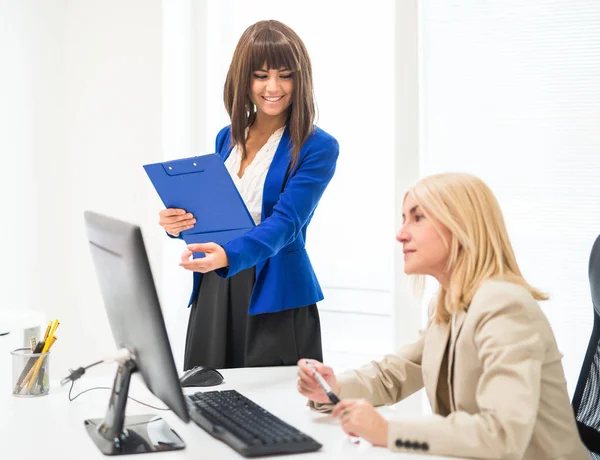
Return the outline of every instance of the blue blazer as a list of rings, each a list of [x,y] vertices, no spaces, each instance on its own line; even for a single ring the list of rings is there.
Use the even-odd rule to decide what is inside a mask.
[[[305,248],[306,230],[320,199],[335,171],[339,150],[338,141],[317,126],[301,148],[297,164],[293,170],[289,171],[291,159],[291,140],[287,125],[266,177],[263,192],[262,214],[260,224],[246,234],[231,241],[223,246],[228,256],[229,266],[215,271],[220,277],[227,278],[255,265],[256,277],[249,308],[250,315],[286,310],[313,304],[323,299],[323,294]],[[230,127],[226,126],[218,134],[216,140],[216,151],[225,162],[232,150]],[[194,271],[194,281],[190,304],[194,301],[198,293],[202,274]]]

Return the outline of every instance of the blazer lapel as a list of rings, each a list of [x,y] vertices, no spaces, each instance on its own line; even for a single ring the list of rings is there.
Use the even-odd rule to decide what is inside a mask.
[[[461,311],[454,315],[454,317],[450,320],[453,321],[451,331],[449,351],[448,361],[449,383],[451,410],[454,411],[456,410],[454,398],[453,385],[454,364],[455,356],[456,343],[466,317],[466,311]]]
[[[426,349],[424,350],[422,366],[424,377],[424,383],[426,391],[434,413],[439,413],[437,391],[440,370],[448,343],[450,332],[450,328],[448,324],[442,324],[433,322],[427,330],[426,342]]]
[[[289,150],[290,152],[290,139],[288,126],[286,126],[266,176],[263,189],[262,212],[261,221],[265,219],[272,214],[273,208],[277,202],[286,180],[290,161]],[[255,276],[257,281],[261,271],[267,262],[266,260],[256,264]]]
[[[262,215],[261,220],[271,215],[274,206],[278,200],[286,179],[291,157],[289,156],[290,146],[290,138],[288,125],[286,126],[266,176],[263,191]]]
[[[224,163],[227,160],[231,153],[233,149],[233,147],[231,144],[231,130],[229,129],[223,141],[221,146],[219,147],[219,151],[217,152],[221,157]]]

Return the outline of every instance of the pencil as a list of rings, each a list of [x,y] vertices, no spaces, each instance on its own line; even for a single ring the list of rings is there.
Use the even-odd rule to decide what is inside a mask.
[[[27,381],[27,377],[29,373],[33,368],[36,362],[36,358],[30,357],[23,369],[19,377],[15,386],[14,393],[18,393],[20,391]],[[38,354],[42,352],[45,343],[43,341],[37,343],[33,354]]]
[[[47,340],[51,327],[53,323],[52,321],[49,321],[48,325],[42,340],[43,341],[45,342]]]
[[[34,368],[33,373],[29,380],[27,388],[27,392],[29,392],[35,381],[40,368],[44,358],[44,356],[40,356],[37,361]],[[55,331],[59,324],[58,319],[57,318],[53,323],[48,336],[53,337]],[[51,340],[47,340],[41,353],[46,353],[50,345]]]
[[[43,383],[45,374],[45,367],[42,367],[40,372],[37,374],[36,388],[39,388],[40,393],[43,387]],[[48,353],[55,342],[56,342],[57,338],[56,336],[52,336],[52,337],[48,339],[49,344],[47,350]],[[42,356],[41,358],[42,360],[46,358],[46,356]]]

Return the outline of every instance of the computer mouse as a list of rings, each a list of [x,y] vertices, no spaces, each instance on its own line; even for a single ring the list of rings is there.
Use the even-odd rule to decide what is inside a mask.
[[[188,370],[181,376],[180,381],[182,387],[205,387],[218,385],[223,383],[223,377],[215,368],[201,366],[197,366]]]

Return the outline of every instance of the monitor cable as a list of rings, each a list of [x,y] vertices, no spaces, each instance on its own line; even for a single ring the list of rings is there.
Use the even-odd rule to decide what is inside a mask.
[[[134,356],[128,349],[124,348],[119,350],[113,355],[93,363],[86,366],[80,367],[74,370],[69,369],[69,375],[60,381],[62,387],[71,380],[71,386],[68,395],[69,401],[73,401],[80,396],[90,391],[97,390],[112,390],[112,387],[95,387],[84,390],[72,397],[71,395],[75,381],[82,377],[88,369],[103,363],[117,362],[122,363],[132,358]],[[170,411],[170,409],[158,407],[142,402],[128,395],[128,398],[140,404],[157,410]]]

